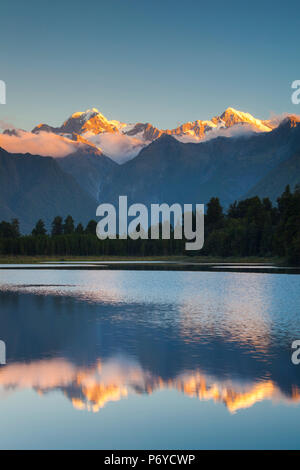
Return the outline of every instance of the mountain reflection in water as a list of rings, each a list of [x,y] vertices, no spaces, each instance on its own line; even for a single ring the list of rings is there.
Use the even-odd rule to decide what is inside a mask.
[[[31,388],[41,395],[59,389],[72,403],[74,408],[97,412],[109,402],[114,402],[125,398],[130,394],[150,394],[160,389],[176,389],[190,397],[194,397],[200,400],[212,400],[224,403],[231,414],[241,409],[250,407],[259,401],[266,399],[274,401],[282,401],[286,403],[298,403],[300,399],[300,388],[293,386],[290,394],[284,392],[271,380],[263,380],[249,384],[234,383],[228,380],[222,382],[215,378],[206,376],[200,372],[185,372],[172,379],[165,380],[146,371],[129,360],[113,358],[105,362],[98,360],[96,364],[88,368],[77,367],[73,364],[63,359],[54,359],[44,360],[28,363],[16,363],[3,368],[0,372],[0,386],[9,391],[25,388]]]
[[[250,407],[259,401],[268,400],[273,403],[298,404],[300,397],[300,378],[296,368],[291,362],[291,341],[300,337],[299,303],[299,276],[259,274],[151,272],[93,272],[85,271],[47,272],[17,271],[11,270],[0,285],[1,313],[1,337],[7,344],[7,365],[0,368],[0,386],[5,396],[18,390],[33,389],[41,395],[59,390],[72,404],[74,408],[97,412],[109,402],[118,402],[132,396],[152,394],[159,390],[175,390],[189,397],[223,403],[231,414]]]

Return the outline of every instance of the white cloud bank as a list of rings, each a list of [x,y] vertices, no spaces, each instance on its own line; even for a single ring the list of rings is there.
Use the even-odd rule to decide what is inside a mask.
[[[68,139],[56,135],[52,133],[42,132],[38,134],[34,134],[30,132],[18,131],[16,135],[0,134],[0,147],[11,153],[28,153],[36,155],[58,157],[63,157],[72,153],[78,148],[78,144]]]
[[[83,137],[98,147],[100,147],[104,154],[109,157],[113,160],[120,164],[124,163],[129,160],[135,157],[145,145],[144,141],[140,139],[119,133],[105,133],[96,135],[91,132],[86,132],[88,133],[83,134]]]

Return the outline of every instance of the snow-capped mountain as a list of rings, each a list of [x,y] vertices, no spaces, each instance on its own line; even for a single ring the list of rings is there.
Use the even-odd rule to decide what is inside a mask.
[[[61,127],[57,128],[52,127],[45,124],[40,124],[32,130],[33,133],[37,133],[41,131],[52,132],[66,135],[68,137],[72,136],[72,134],[79,134],[81,135],[87,132],[91,131],[95,134],[100,134],[106,132],[117,132],[122,124],[115,121],[108,121],[95,107],[84,112],[76,112],[69,117],[62,125]]]
[[[181,142],[198,142],[216,137],[220,135],[230,136],[244,132],[270,132],[274,127],[273,121],[265,121],[255,118],[251,114],[239,111],[229,107],[220,116],[216,116],[208,120],[198,120],[191,122],[187,122],[173,129],[160,129],[148,123],[138,123],[128,124],[115,120],[109,120],[95,108],[90,109],[84,112],[75,112],[59,127],[53,127],[46,124],[40,124],[33,129],[32,133],[37,134],[44,132],[52,133],[73,141],[89,145],[120,163],[124,162],[134,157],[146,146],[164,134],[171,135]]]
[[[229,110],[210,121],[199,121],[182,125],[171,136],[165,131],[151,129],[150,125],[129,125],[106,120],[94,110],[71,117],[54,132],[49,126],[43,131],[28,132],[17,130],[0,134],[0,158],[0,220],[8,220],[15,217],[19,218],[24,230],[31,230],[34,223],[41,217],[50,223],[54,216],[72,214],[78,223],[94,216],[99,202],[110,202],[117,205],[119,195],[127,194],[129,204],[136,202],[148,205],[155,203],[190,203],[194,201],[207,203],[211,197],[218,197],[224,207],[239,199],[253,196],[270,197],[274,202],[288,184],[293,188],[300,183],[300,117],[288,116],[272,131],[267,122],[256,120],[250,115]],[[128,147],[127,159],[136,141],[143,147],[136,157],[120,165],[108,158],[95,144],[100,137],[110,152],[124,151],[124,141]],[[179,141],[196,135],[198,144]],[[221,136],[234,135],[236,138],[225,138]],[[244,127],[247,131],[246,139],[242,131]],[[58,158],[44,158],[51,155]],[[209,137],[220,135],[218,139]]]
[[[172,129],[161,130],[148,123],[146,124],[138,123],[125,133],[128,135],[135,136],[137,135],[142,136],[145,141],[152,141],[164,134],[171,135],[184,142],[188,140],[198,142],[206,138],[210,137],[209,132],[213,130],[216,131],[221,129],[225,130],[236,125],[246,125],[249,131],[258,132],[267,132],[273,129],[271,123],[254,118],[251,114],[242,112],[229,107],[219,116],[214,117],[210,120],[198,120],[191,122],[184,123],[176,128]]]
[[[150,207],[151,204],[164,202],[171,204],[178,202],[183,204],[192,201],[203,201],[207,203],[211,197],[219,197],[225,208],[236,200],[252,196],[269,197],[274,201],[283,192],[286,185],[290,184],[293,189],[300,181],[300,118],[289,116],[275,129],[269,132],[247,134],[247,138],[242,134],[233,139],[221,137],[202,141],[198,144],[182,143],[172,136],[164,135],[155,140],[141,151],[138,156],[122,165],[116,165],[111,175],[103,179],[99,195],[101,199],[117,205],[119,194],[127,194],[129,204],[138,201]]]

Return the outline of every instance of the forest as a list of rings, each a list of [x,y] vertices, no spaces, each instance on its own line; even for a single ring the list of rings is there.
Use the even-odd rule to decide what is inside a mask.
[[[38,220],[30,235],[21,234],[18,219],[0,222],[0,255],[45,256],[101,256],[105,255],[124,256],[157,256],[188,255],[225,257],[279,257],[286,260],[290,265],[300,265],[300,187],[296,187],[293,192],[288,185],[274,206],[268,198],[254,197],[234,202],[225,212],[218,198],[213,196],[206,206],[205,223],[205,239],[203,249],[198,252],[185,251],[185,239],[177,240],[171,235],[170,240],[132,239],[113,239],[99,240],[96,235],[97,221],[91,220],[85,228],[81,223],[75,225],[71,214],[63,220],[58,214],[53,220],[51,228],[48,232],[43,220]]]

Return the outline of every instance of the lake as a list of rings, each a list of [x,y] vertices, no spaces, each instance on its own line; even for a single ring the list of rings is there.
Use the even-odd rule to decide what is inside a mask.
[[[220,272],[121,270],[73,269],[35,269],[29,266],[22,269],[0,269],[0,339],[6,343],[6,365],[0,365],[0,448],[12,449],[221,449],[300,448],[299,426],[300,418],[300,367],[291,362],[291,343],[300,337],[300,275],[257,272]]]

